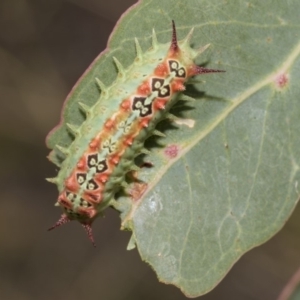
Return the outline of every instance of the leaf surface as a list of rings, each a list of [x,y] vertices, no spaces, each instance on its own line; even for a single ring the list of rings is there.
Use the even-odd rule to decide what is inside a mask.
[[[299,20],[300,2],[296,0],[286,1],[246,1],[192,0],[186,1],[164,0],[143,0],[123,16],[112,35],[106,52],[99,56],[72,91],[65,105],[61,124],[47,139],[48,147],[53,148],[56,144],[67,145],[72,141],[64,126],[66,122],[81,124],[84,118],[78,109],[78,102],[93,104],[100,97],[94,78],[98,77],[107,85],[111,84],[117,74],[112,57],[116,56],[124,66],[130,66],[135,56],[134,37],[138,38],[144,51],[150,47],[152,27],[156,31],[159,42],[165,43],[171,40],[171,20],[175,20],[179,39],[184,38],[191,28],[195,28],[192,43],[196,48],[211,43],[211,48],[198,58],[197,63],[205,63],[206,67],[224,69],[226,73],[200,76],[195,84],[188,87],[187,93],[198,99],[191,105],[178,105],[175,109],[178,115],[188,121],[186,125],[161,126],[168,137],[159,140],[160,145],[152,148],[152,154],[144,158],[154,166],[140,170],[137,177],[145,182],[131,185],[130,189],[136,197],[119,197],[119,204],[123,227],[133,230],[133,239],[131,245],[135,242],[142,258],[154,268],[160,281],[177,285],[188,297],[196,297],[209,291],[222,279],[234,263],[247,251],[271,238],[285,224],[299,198],[300,118],[300,61]],[[56,160],[54,151],[51,159]]]

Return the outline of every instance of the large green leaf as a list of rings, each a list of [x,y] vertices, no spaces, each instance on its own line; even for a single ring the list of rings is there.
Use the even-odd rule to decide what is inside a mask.
[[[227,73],[202,76],[198,79],[206,81],[195,83],[187,92],[197,98],[193,109],[180,106],[176,108],[184,118],[195,121],[193,128],[184,125],[165,128],[166,138],[158,141],[169,148],[155,147],[146,159],[154,164],[153,168],[143,168],[138,177],[148,184],[136,184],[131,187],[135,198],[122,197],[118,200],[123,226],[134,231],[130,246],[135,242],[143,260],[147,261],[157,273],[160,281],[177,285],[187,296],[195,297],[207,292],[217,284],[243,253],[269,239],[283,226],[296,204],[299,194],[300,145],[298,141],[300,129],[300,59],[299,22],[300,2],[296,0],[285,1],[275,0],[270,1],[168,0],[143,0],[122,17],[109,41],[108,51],[98,57],[71,93],[65,107],[61,126],[54,131],[48,140],[49,147],[53,148],[56,143],[67,145],[71,140],[65,129],[65,122],[81,123],[83,118],[78,109],[78,102],[93,103],[100,97],[93,78],[98,77],[108,85],[116,78],[116,70],[111,57],[115,56],[126,66],[131,64],[135,56],[134,37],[138,37],[143,49],[149,48],[152,28],[156,30],[160,43],[170,41],[172,18],[176,22],[179,39],[183,38],[191,28],[195,28],[192,44],[197,48],[211,42],[211,47],[199,58],[198,63],[207,63],[207,67],[225,69]],[[165,154],[166,149],[175,150],[174,157]]]

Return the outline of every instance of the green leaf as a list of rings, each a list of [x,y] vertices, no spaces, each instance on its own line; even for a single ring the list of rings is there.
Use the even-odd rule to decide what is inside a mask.
[[[300,61],[299,20],[300,2],[296,0],[287,1],[250,1],[189,0],[184,1],[166,0],[144,0],[127,12],[117,26],[108,44],[108,50],[97,58],[72,91],[65,105],[61,124],[46,141],[51,149],[58,143],[64,147],[72,141],[66,129],[66,123],[81,124],[84,118],[78,109],[78,102],[92,104],[100,97],[94,78],[99,77],[106,85],[110,85],[117,75],[113,60],[115,56],[126,67],[131,64],[135,56],[134,38],[137,37],[143,50],[150,48],[152,27],[156,31],[159,42],[164,43],[171,40],[171,19],[175,20],[179,39],[184,38],[191,28],[195,28],[192,43],[196,48],[210,43],[211,47],[197,60],[198,64],[207,63],[206,67],[223,69],[227,72],[199,77],[199,82],[189,87],[188,94],[198,99],[193,104],[178,106],[176,114],[190,121],[186,125],[163,128],[167,137],[158,139],[165,147],[150,148],[153,152],[144,159],[153,163],[153,168],[142,168],[137,177],[146,183],[132,184],[130,190],[135,197],[121,197],[118,201],[118,209],[122,211],[122,226],[134,232],[129,248],[136,244],[142,258],[154,268],[160,281],[177,285],[188,297],[195,297],[208,292],[222,279],[231,267],[245,252],[269,239],[282,228],[295,206],[299,197],[300,119]],[[56,153],[52,152],[52,159],[58,162]]]

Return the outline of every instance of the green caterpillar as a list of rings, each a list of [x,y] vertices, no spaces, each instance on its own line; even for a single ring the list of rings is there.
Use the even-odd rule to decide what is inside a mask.
[[[97,79],[101,92],[100,98],[91,108],[80,102],[80,107],[86,114],[86,119],[80,127],[69,124],[67,126],[75,138],[68,148],[64,148],[58,145],[55,147],[66,156],[56,177],[47,180],[58,185],[59,195],[55,206],[60,206],[63,211],[61,218],[49,230],[53,229],[72,220],[78,220],[86,230],[90,239],[94,243],[92,233],[91,224],[101,211],[111,204],[115,194],[122,186],[126,186],[125,174],[137,168],[134,162],[134,158],[142,153],[150,152],[144,148],[144,141],[153,134],[159,134],[155,129],[157,123],[170,116],[169,110],[179,99],[178,94],[185,90],[185,83],[191,76],[208,73],[225,72],[220,70],[208,69],[198,66],[194,62],[195,58],[205,50],[209,45],[205,46],[198,50],[192,49],[189,45],[193,29],[184,40],[178,42],[174,20],[171,25],[173,30],[171,44],[159,44],[153,29],[152,48],[143,54],[136,38],[136,48],[137,56],[133,64],[126,71],[115,57],[114,59],[120,75],[110,87],[106,87]],[[187,96],[179,98],[189,100]],[[104,113],[102,108],[103,104],[106,108]]]

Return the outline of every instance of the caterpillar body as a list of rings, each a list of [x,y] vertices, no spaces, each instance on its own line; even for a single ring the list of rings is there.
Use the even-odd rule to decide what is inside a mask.
[[[171,44],[158,44],[154,29],[152,37],[152,46],[147,52],[143,53],[137,39],[135,39],[137,56],[133,64],[125,70],[119,61],[113,58],[118,69],[118,77],[110,87],[105,87],[101,81],[96,80],[101,90],[100,98],[91,108],[82,103],[78,103],[86,115],[86,119],[80,127],[70,124],[66,125],[75,138],[69,147],[65,148],[58,145],[56,147],[65,157],[57,177],[46,179],[57,185],[59,193],[58,199],[55,205],[61,207],[63,211],[61,217],[49,230],[53,229],[72,220],[78,220],[86,230],[90,239],[94,243],[92,233],[91,224],[104,209],[113,203],[115,194],[123,186],[127,186],[125,177],[127,173],[138,168],[134,162],[135,157],[143,153],[150,153],[144,146],[145,140],[153,134],[161,134],[155,128],[158,122],[164,119],[173,117],[169,112],[170,108],[180,99],[191,100],[186,96],[180,93],[185,90],[185,84],[190,77],[201,74],[219,72],[225,72],[221,70],[209,69],[198,66],[194,63],[195,58],[205,50],[209,44],[197,50],[192,49],[189,44],[192,34],[193,28],[184,40],[178,42],[176,32],[175,24],[172,20],[172,39]]]

